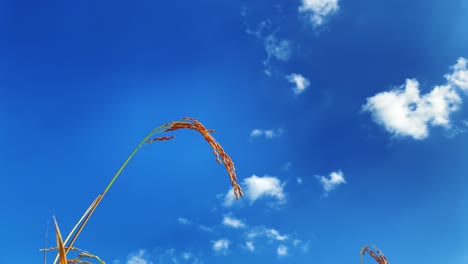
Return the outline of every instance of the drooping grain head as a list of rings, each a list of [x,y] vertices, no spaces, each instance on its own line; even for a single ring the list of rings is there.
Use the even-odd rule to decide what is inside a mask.
[[[381,250],[379,250],[376,246],[372,245],[369,245],[375,249],[376,253],[370,249],[369,250],[369,246],[364,246],[363,249],[362,247],[360,252],[361,258],[361,264],[363,263],[363,257],[366,252],[375,259],[377,263],[382,264],[390,264],[390,263],[384,255]]]
[[[225,166],[229,174],[231,183],[233,187],[233,191],[236,198],[239,199],[243,194],[242,189],[238,183],[237,185],[237,177],[235,171],[234,163],[230,157],[224,150],[222,147],[214,138],[210,133],[216,132],[212,129],[208,129],[200,122],[196,118],[185,117],[181,119],[185,121],[174,121],[163,125],[164,130],[163,128],[162,132],[169,132],[181,129],[190,129],[198,131],[211,146],[214,154],[218,163],[223,163]],[[169,137],[160,137],[152,139],[147,141],[147,143],[151,143],[155,141],[169,140],[175,137],[171,136]]]

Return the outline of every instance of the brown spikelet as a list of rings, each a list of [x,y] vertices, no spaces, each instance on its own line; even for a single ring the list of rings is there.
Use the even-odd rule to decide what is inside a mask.
[[[163,136],[162,137],[158,137],[153,139],[148,140],[147,143],[149,144],[156,141],[160,141],[169,140],[175,138],[175,136],[169,136],[171,137]]]
[[[390,263],[384,255],[381,250],[379,250],[376,246],[372,245],[369,245],[375,249],[376,253],[370,249],[369,250],[369,246],[365,246],[361,248],[360,252],[361,258],[361,264],[363,263],[363,257],[366,252],[375,259],[377,263],[382,264],[390,264]]]
[[[213,137],[210,133],[214,133],[214,130],[205,128],[203,124],[194,118],[189,117],[185,117],[181,119],[185,121],[175,121],[165,124],[163,132],[169,132],[181,129],[190,129],[198,131],[211,146],[214,154],[218,163],[224,163],[225,166],[229,174],[231,183],[233,187],[233,192],[238,200],[243,194],[242,189],[238,183],[237,185],[237,177],[235,173],[235,168],[231,158],[226,153],[222,147]],[[148,143],[161,140],[167,140],[173,138],[173,137],[163,137],[152,139],[147,142]]]

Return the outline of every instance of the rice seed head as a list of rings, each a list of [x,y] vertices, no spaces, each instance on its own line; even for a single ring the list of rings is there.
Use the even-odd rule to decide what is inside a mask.
[[[233,162],[229,155],[226,153],[222,147],[214,138],[210,133],[216,132],[212,129],[208,129],[200,122],[197,119],[189,117],[185,117],[181,119],[184,121],[174,121],[166,124],[162,126],[163,128],[162,132],[169,132],[181,129],[190,129],[198,131],[210,145],[212,149],[216,159],[219,164],[223,163],[227,170],[229,175],[235,197],[238,199],[243,195],[242,189],[238,183],[237,185],[237,177],[235,171],[235,167]],[[169,140],[175,137],[171,136],[169,137],[160,137],[148,140],[147,143],[150,143],[156,141]]]
[[[370,249],[369,250],[369,246],[365,245],[367,246],[362,247],[360,251],[361,259],[361,264],[363,263],[363,257],[366,252],[372,257],[376,260],[377,263],[382,264],[390,264],[390,263],[384,255],[382,251],[377,248],[377,247],[373,245],[369,245],[375,249],[376,253]]]

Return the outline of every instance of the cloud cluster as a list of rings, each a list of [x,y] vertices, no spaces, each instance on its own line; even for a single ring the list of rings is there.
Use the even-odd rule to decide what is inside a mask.
[[[444,75],[447,81],[444,85],[435,86],[429,93],[421,95],[418,81],[413,79],[407,79],[405,84],[396,89],[379,93],[371,97],[367,98],[367,103],[362,107],[363,111],[369,112],[376,123],[383,126],[386,130],[394,135],[403,137],[408,136],[420,140],[429,136],[429,126],[441,126],[447,128],[451,127],[450,115],[461,107],[462,101],[458,93],[457,88],[468,92],[468,79],[467,60],[463,58],[459,58],[457,64],[451,67],[454,72]]]
[[[327,21],[329,17],[337,12],[339,8],[338,0],[302,0],[302,4],[298,9],[299,13],[305,15],[313,25],[314,27],[318,27],[323,25]]]
[[[245,245],[243,248],[251,252],[255,252],[256,250],[255,244],[258,244],[260,248],[263,245],[276,246],[276,252],[277,256],[282,257],[290,255],[290,249],[295,248],[303,253],[307,253],[309,249],[309,242],[304,242],[301,240],[296,238],[292,235],[286,234],[282,234],[277,230],[273,228],[268,228],[264,226],[257,226],[249,228],[245,234]]]

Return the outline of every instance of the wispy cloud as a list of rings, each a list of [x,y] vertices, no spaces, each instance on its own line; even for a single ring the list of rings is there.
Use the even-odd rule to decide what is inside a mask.
[[[318,27],[323,25],[327,21],[329,17],[337,12],[339,8],[338,0],[302,0],[302,3],[298,10],[300,14],[304,15],[313,25],[314,27]]]
[[[466,92],[468,92],[468,70],[467,68],[468,60],[464,58],[460,57],[455,65],[451,67],[454,71],[450,74],[445,75],[446,79],[448,80],[450,84],[459,88]]]
[[[230,216],[224,216],[223,220],[223,224],[226,226],[234,228],[243,228],[247,225],[240,220]]]
[[[230,242],[228,239],[218,239],[220,240],[213,241],[212,249],[216,252],[214,253],[222,254],[226,255],[229,248]]]
[[[302,76],[302,75],[294,73],[293,73],[285,77],[287,80],[295,85],[292,89],[294,93],[294,94],[298,95],[304,92],[310,85],[310,84],[309,80]]]
[[[182,225],[187,225],[191,224],[191,221],[185,218],[179,217],[177,220],[178,223]]]
[[[277,255],[281,257],[283,256],[287,256],[288,254],[288,247],[284,245],[280,245],[279,247],[278,245],[277,251]]]
[[[282,62],[286,62],[290,59],[293,49],[293,42],[289,40],[285,39],[281,39],[277,37],[274,33],[272,33],[265,37],[264,42],[265,49],[267,56],[263,63],[265,67],[264,73],[269,76],[272,76],[271,59],[275,59]]]
[[[326,194],[327,194],[338,186],[339,185],[344,184],[346,183],[343,172],[341,171],[336,171],[334,172],[330,172],[329,177],[321,176],[317,176],[317,178],[322,185]]]
[[[140,249],[137,253],[133,253],[128,256],[126,264],[152,264],[154,263],[148,260],[148,256],[146,254],[146,250],[142,249]]]
[[[266,139],[271,139],[282,136],[283,134],[283,130],[281,129],[269,129],[265,130],[261,129],[253,129],[250,134],[250,137],[253,138],[259,137],[261,136],[265,136]]]
[[[213,228],[203,225],[201,225],[200,224],[199,229],[206,232],[212,232],[214,231]],[[232,189],[231,192],[232,194]],[[234,198],[235,200],[235,197]]]
[[[267,228],[263,226],[259,226],[252,228],[248,231],[247,236],[250,240],[251,239],[258,237],[266,237],[274,240],[275,241],[285,241],[288,239],[288,235],[282,235],[276,230],[272,228]]]
[[[262,42],[267,56],[263,62],[265,68],[264,72],[268,75],[272,75],[271,62],[272,60],[276,60],[281,62],[285,62],[289,60],[292,54],[293,48],[293,42],[290,40],[278,37],[276,31],[272,29],[272,24],[271,20],[267,19],[258,24],[255,29],[250,28],[245,22],[246,28],[246,33],[255,37]],[[247,14],[244,12],[242,16],[245,18]]]
[[[418,140],[428,138],[430,126],[441,126],[447,129],[451,127],[450,115],[454,112],[458,110],[462,103],[462,101],[456,89],[458,88],[468,92],[468,72],[466,68],[467,62],[465,58],[460,58],[457,63],[451,67],[453,72],[445,75],[447,81],[445,85],[435,86],[428,94],[420,95],[419,84],[417,80],[411,79],[406,79],[406,84],[396,89],[379,93],[374,96],[367,99],[367,103],[362,107],[363,111],[370,112],[375,122],[385,127],[386,130],[396,136],[408,136]]]
[[[299,239],[295,239],[293,242],[293,246],[296,248],[299,248],[303,253],[307,253],[309,250],[310,245],[310,241],[305,242]]]
[[[245,245],[248,250],[252,252],[256,251],[255,250],[255,247],[253,242],[251,241],[246,241]]]

